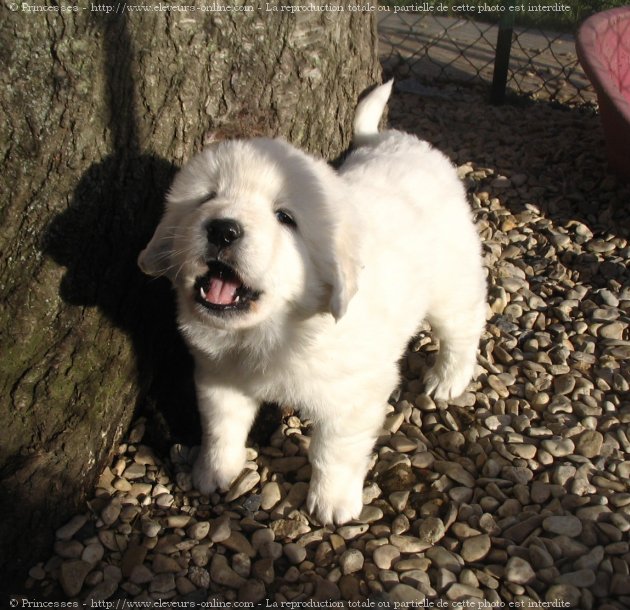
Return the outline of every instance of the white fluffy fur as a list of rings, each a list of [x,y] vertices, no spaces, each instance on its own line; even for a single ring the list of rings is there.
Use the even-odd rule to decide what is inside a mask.
[[[377,132],[377,124],[392,87],[390,83],[377,88],[359,105],[355,122],[355,142],[360,145],[337,172],[280,140],[260,139],[215,143],[194,158],[178,173],[168,197],[166,213],[151,242],[139,257],[140,267],[150,275],[168,275],[177,291],[180,328],[195,357],[197,393],[203,428],[202,447],[193,471],[194,484],[202,493],[228,488],[245,464],[245,440],[259,405],[265,400],[292,406],[314,423],[310,455],[313,471],[307,507],[322,522],[345,522],[358,516],[362,508],[362,487],[373,445],[384,418],[386,401],[398,382],[397,360],[425,317],[441,342],[438,359],[425,376],[426,391],[444,400],[461,394],[473,375],[479,338],[484,324],[486,291],[479,242],[464,192],[451,163],[428,144],[398,131]],[[217,257],[233,266],[247,285],[262,292],[248,311],[231,315],[211,313],[193,299],[195,278],[205,273],[208,257]],[[213,218],[234,218],[245,228],[242,238],[218,252],[208,247],[204,223]],[[279,207],[292,213],[298,228],[278,223],[275,212]],[[217,193],[213,200],[204,202],[210,192]]]

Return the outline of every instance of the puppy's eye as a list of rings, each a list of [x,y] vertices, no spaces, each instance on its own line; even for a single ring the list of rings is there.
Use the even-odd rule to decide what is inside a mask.
[[[275,212],[276,217],[278,221],[282,224],[286,225],[293,228],[297,227],[297,224],[292,215],[288,211],[280,209]]]
[[[208,194],[203,197],[200,203],[205,203],[210,201],[216,198],[217,194],[216,191],[210,191]]]

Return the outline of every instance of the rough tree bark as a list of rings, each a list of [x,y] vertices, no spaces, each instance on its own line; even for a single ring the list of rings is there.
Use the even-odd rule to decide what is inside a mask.
[[[163,400],[173,362],[186,357],[174,340],[169,291],[164,282],[146,282],[134,262],[161,214],[162,198],[175,169],[200,147],[207,129],[219,137],[279,134],[311,151],[333,159],[348,145],[352,114],[358,95],[378,78],[374,22],[371,14],[346,10],[355,0],[343,0],[344,12],[267,12],[264,3],[244,12],[205,12],[198,1],[194,12],[144,10],[116,15],[116,2],[74,12],[25,10],[25,4],[5,4],[0,22],[0,109],[0,183],[2,190],[0,213],[0,488],[0,575],[10,585],[51,544],[51,532],[79,505],[129,424],[140,400]],[[163,385],[150,385],[156,370]]]

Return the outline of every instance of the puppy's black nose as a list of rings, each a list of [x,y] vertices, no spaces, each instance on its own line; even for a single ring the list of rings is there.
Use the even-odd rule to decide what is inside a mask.
[[[206,224],[206,229],[209,242],[219,248],[228,247],[242,236],[243,232],[242,226],[236,221],[232,219],[214,219]]]

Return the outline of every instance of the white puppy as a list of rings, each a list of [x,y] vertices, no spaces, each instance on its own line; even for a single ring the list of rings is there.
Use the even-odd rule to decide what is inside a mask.
[[[194,355],[197,391],[203,429],[202,448],[192,473],[195,486],[204,493],[227,488],[246,464],[245,440],[260,403],[267,401],[292,406],[314,423],[310,457],[313,470],[307,506],[322,523],[342,523],[359,516],[362,509],[362,487],[373,445],[384,418],[386,401],[399,381],[397,362],[422,320],[428,319],[441,344],[437,361],[425,377],[427,391],[444,400],[461,394],[473,375],[479,338],[484,324],[486,291],[479,242],[464,192],[451,163],[428,144],[396,130],[378,134],[378,122],[391,91],[391,82],[376,88],[358,107],[355,120],[355,149],[338,172],[280,140],[260,139],[221,142],[208,147],[180,170],[168,195],[166,212],[151,241],[139,258],[139,265],[148,275],[168,275],[177,291],[179,326]]]

